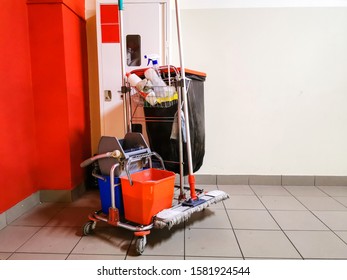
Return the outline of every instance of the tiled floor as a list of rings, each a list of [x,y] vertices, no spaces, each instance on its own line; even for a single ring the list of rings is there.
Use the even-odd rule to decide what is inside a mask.
[[[221,186],[198,186],[208,190],[217,188],[228,192],[231,198],[193,215],[188,221],[169,230],[152,230],[143,256],[136,256],[133,235],[130,231],[99,222],[93,235],[82,236],[82,227],[87,220],[88,214],[101,208],[98,191],[90,191],[78,200],[70,204],[44,203],[37,206],[0,231],[0,259],[122,259],[274,259],[347,259],[347,187],[277,186],[219,185]]]

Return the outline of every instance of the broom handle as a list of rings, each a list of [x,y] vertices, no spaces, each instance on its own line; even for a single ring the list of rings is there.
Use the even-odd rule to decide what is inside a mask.
[[[182,40],[180,22],[180,13],[179,0],[175,0],[176,19],[178,40],[179,56],[180,62],[181,78],[183,82],[183,106],[185,119],[186,135],[186,145],[188,165],[188,178],[190,189],[190,196],[192,200],[197,198],[195,190],[195,178],[193,174],[192,152],[191,149],[190,128],[189,121],[188,102],[186,86],[185,69],[183,55]]]
[[[120,49],[121,59],[121,69],[122,89],[123,103],[124,123],[124,127],[125,133],[129,132],[131,131],[128,119],[127,95],[126,90],[126,80],[125,59],[125,49],[123,37],[124,37],[123,24],[123,0],[119,0],[118,3],[118,7],[119,27]]]

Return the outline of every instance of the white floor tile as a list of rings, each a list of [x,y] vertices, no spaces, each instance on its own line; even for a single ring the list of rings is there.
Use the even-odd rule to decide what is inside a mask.
[[[228,209],[241,209],[248,210],[252,209],[256,210],[265,209],[264,205],[261,202],[257,196],[253,195],[232,195],[230,198],[224,201],[223,202],[227,210]]]
[[[16,252],[39,253],[58,253],[62,254],[66,253],[70,253],[73,248],[77,244],[81,237],[77,234],[80,229],[71,227],[43,227],[31,238],[22,246]]]
[[[81,197],[71,203],[68,204],[68,207],[75,207],[94,208],[92,209],[97,210],[101,209],[101,200],[99,191],[95,190],[91,191],[88,191]]]
[[[189,260],[218,260],[216,261],[221,260],[243,260],[243,258],[239,257],[240,258],[224,257],[207,257],[209,256],[203,257],[189,257],[189,256],[184,259]]]
[[[285,189],[293,195],[296,196],[328,196],[318,188],[314,186],[284,186]]]
[[[326,193],[331,196],[347,196],[347,186],[319,186],[317,187]]]
[[[147,237],[147,244],[144,251],[143,256],[177,256],[184,257],[184,231],[183,227],[174,227],[170,230],[166,229],[168,228],[151,230],[151,233]],[[135,237],[131,244],[131,246],[128,255],[129,257],[138,255],[135,250]]]
[[[286,231],[286,233],[295,246],[299,251],[304,258],[309,259],[347,259],[347,245],[336,236],[333,232],[329,231]]]
[[[13,253],[0,253],[0,260],[4,260],[8,259],[11,255]]]
[[[278,226],[267,210],[227,210],[232,223],[233,229],[264,229],[262,230],[270,229],[279,230]]]
[[[284,210],[282,211],[270,210],[271,214],[280,226],[282,230],[329,230],[322,222],[309,211],[288,211]]]
[[[217,230],[213,229],[185,229],[185,254],[186,258],[195,256],[204,257],[242,257],[241,253],[238,246],[236,239],[232,230],[220,229]]]
[[[67,258],[67,260],[124,260],[125,257],[121,255],[112,255],[94,254],[70,254]]]
[[[46,226],[64,227],[82,227],[88,220],[88,216],[90,213],[94,213],[96,209],[95,208],[85,207],[67,207],[63,209],[52,218]]]
[[[206,208],[206,209],[200,212],[193,213],[192,215],[186,223],[186,227],[191,228],[210,228],[214,229],[225,228],[230,229],[231,225],[228,217],[225,210],[216,209],[212,209]]]
[[[235,232],[245,258],[279,258],[300,259],[301,257],[287,238],[282,231],[266,231],[244,230],[236,230]]]
[[[52,203],[43,203],[45,204],[40,204],[21,216],[11,223],[11,225],[33,226],[44,226],[56,215],[61,211],[62,211],[63,207],[58,204]]]
[[[127,256],[126,260],[184,260],[184,256],[174,256],[156,255],[141,255],[139,256]]]
[[[325,224],[331,229],[334,230],[347,230],[347,211],[313,211],[314,214]]]
[[[257,185],[251,185],[252,190],[259,196],[278,196],[276,195],[285,196],[291,196],[291,195],[284,187],[280,186],[275,186]]]
[[[340,196],[342,197],[333,197],[333,199],[337,200],[337,201],[346,207],[347,207],[347,196],[342,196],[344,197]]]
[[[226,192],[230,195],[253,195],[255,194],[253,190],[247,185],[218,185],[218,189],[222,190]]]
[[[346,210],[347,212],[347,208],[337,201],[330,197],[309,197],[305,196],[303,197],[297,197],[298,200],[303,204],[310,210]]]
[[[346,243],[347,243],[347,231],[335,231],[336,234]]]
[[[18,226],[8,226],[1,230],[0,231],[0,252],[13,252],[15,251],[37,233],[40,229],[40,227]]]
[[[260,196],[261,201],[263,202],[267,209],[272,210],[306,210],[306,208],[298,201],[293,197],[287,196]]]
[[[36,254],[30,253],[15,253],[8,259],[11,260],[64,260],[69,256],[66,254],[48,254],[34,253]]]
[[[214,260],[253,259],[301,259],[300,252],[304,258],[322,259],[347,259],[347,200],[346,187],[274,186],[222,185],[217,187],[228,193],[231,198],[193,214],[187,221],[168,230],[153,229],[147,237],[148,241],[143,256],[138,256],[135,250],[135,239],[133,232],[104,223],[98,223],[94,235],[82,236],[82,227],[88,220],[88,214],[100,208],[99,191],[89,192],[80,199],[72,203],[44,203],[32,209],[7,226],[0,230],[0,259],[27,260],[61,259],[78,260],[161,260]],[[206,190],[218,189],[211,185]]]
[[[121,228],[109,227],[108,228],[104,227],[99,228],[97,226],[93,234],[87,236],[83,236],[71,253],[74,254],[91,254],[120,255],[124,258],[129,248],[131,241],[133,237],[133,233],[127,230]]]

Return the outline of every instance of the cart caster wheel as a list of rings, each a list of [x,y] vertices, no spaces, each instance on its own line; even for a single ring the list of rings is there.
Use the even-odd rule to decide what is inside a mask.
[[[96,222],[92,221],[88,221],[83,227],[83,234],[86,236],[92,233],[93,233],[94,230],[96,225]]]
[[[136,248],[137,254],[138,252],[141,256],[143,254],[146,244],[146,236],[140,236],[142,237],[138,237],[136,241]]]

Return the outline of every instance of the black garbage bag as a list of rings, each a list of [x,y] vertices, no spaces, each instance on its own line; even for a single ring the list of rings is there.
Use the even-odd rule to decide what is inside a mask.
[[[179,144],[178,140],[170,139],[174,116],[178,109],[177,104],[167,108],[155,107],[144,107],[144,112],[146,120],[146,129],[151,150],[157,152],[164,160],[166,169],[178,173],[180,172],[179,167]],[[188,99],[189,120],[193,168],[193,172],[198,171],[202,165],[205,152],[205,129],[204,106],[204,86],[205,76],[186,74],[186,78],[191,80],[186,83],[189,84],[187,93]],[[186,147],[186,143],[183,143],[183,148],[184,176],[188,175],[188,167]]]

